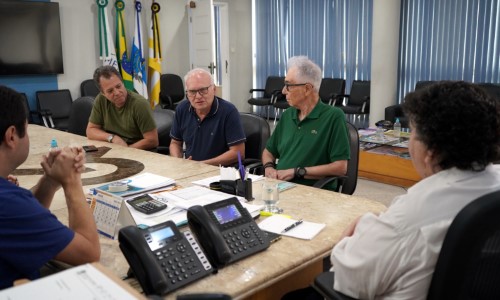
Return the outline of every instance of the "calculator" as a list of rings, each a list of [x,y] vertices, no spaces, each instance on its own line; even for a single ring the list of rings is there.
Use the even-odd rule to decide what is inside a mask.
[[[167,208],[166,204],[160,201],[156,200],[149,195],[148,194],[144,194],[134,198],[127,201],[134,209],[145,214],[152,214]]]

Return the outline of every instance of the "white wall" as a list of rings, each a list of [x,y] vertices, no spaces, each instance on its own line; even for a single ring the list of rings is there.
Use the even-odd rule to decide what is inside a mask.
[[[95,68],[101,65],[99,58],[99,39],[97,5],[95,0],[52,0],[60,3],[60,8],[63,48],[63,54],[65,73],[58,76],[59,89],[70,89],[73,99],[80,96],[79,84],[84,80],[91,78]],[[230,43],[233,50],[230,55],[231,63],[231,101],[241,110],[248,110],[247,101],[252,82],[251,59],[251,0],[224,0],[220,2],[227,2],[229,7]],[[182,76],[189,70],[189,58],[188,19],[184,0],[170,0],[168,1],[157,1],[161,7],[159,14],[162,49],[162,73],[173,73]],[[124,0],[126,9],[125,21],[126,25],[127,43],[130,50],[134,28],[134,0]],[[151,6],[152,0],[142,0],[143,13],[141,17],[144,40],[144,45],[147,49],[147,39],[151,16]],[[114,41],[115,23],[115,10],[113,6],[114,2],[110,0],[107,8],[109,21]]]

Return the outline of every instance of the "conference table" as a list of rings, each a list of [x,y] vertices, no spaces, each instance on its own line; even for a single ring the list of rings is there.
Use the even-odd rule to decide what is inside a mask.
[[[304,240],[284,236],[266,250],[222,268],[217,272],[166,295],[164,299],[175,299],[177,295],[192,293],[226,293],[234,299],[278,299],[287,292],[310,285],[316,275],[323,271],[323,259],[329,256],[332,249],[345,227],[361,214],[370,212],[377,213],[387,208],[379,202],[365,198],[352,196],[300,185],[281,192],[279,206],[284,209],[284,213],[296,219],[326,224],[325,228],[311,240]],[[36,125],[29,125],[28,132],[30,139],[30,154],[26,162],[16,170],[21,186],[29,188],[35,184],[42,173],[39,163],[43,154],[48,152],[51,139],[56,139],[59,146],[74,145],[95,145],[100,150],[87,153],[86,171],[81,175],[85,190],[104,183],[124,178],[142,172],[148,172],[172,178],[182,187],[191,186],[193,181],[217,175],[220,168],[194,161],[176,158],[151,152],[124,147],[103,142],[89,140],[85,137],[51,129]],[[118,241],[101,236],[101,256],[100,263],[120,278],[125,278],[129,267],[119,248]],[[63,192],[58,190],[50,209],[64,224],[68,224],[68,217]],[[253,183],[254,204],[261,204],[260,195],[261,189],[259,181]],[[134,288],[141,289],[135,279],[126,279]],[[257,223],[264,218],[260,217]]]

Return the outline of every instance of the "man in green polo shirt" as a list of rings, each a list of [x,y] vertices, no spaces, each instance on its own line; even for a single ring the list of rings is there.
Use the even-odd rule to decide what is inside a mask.
[[[291,107],[283,113],[272,135],[268,141],[262,155],[262,161],[264,165],[266,177],[289,181],[307,185],[312,185],[319,179],[330,176],[345,175],[347,170],[347,161],[350,157],[348,134],[344,113],[338,108],[327,105],[320,101],[319,92],[322,76],[321,69],[313,62],[305,56],[297,56],[289,59],[288,64],[288,70],[285,80],[285,85],[282,91]],[[327,188],[334,189],[337,183],[335,182]]]

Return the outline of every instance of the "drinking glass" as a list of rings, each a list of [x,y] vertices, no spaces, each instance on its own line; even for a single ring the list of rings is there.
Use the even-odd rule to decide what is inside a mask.
[[[279,201],[279,196],[278,183],[274,181],[272,181],[268,179],[264,179],[263,183],[262,184],[262,196],[261,198],[264,203],[265,206],[263,210],[264,211],[272,213],[282,213],[283,211],[282,209],[277,206],[277,205]]]

